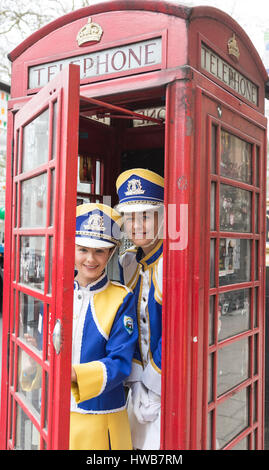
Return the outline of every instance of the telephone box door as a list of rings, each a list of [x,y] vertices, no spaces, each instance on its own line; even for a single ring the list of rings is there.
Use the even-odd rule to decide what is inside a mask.
[[[9,338],[3,353],[7,356],[3,361],[3,372],[1,429],[5,431],[5,436],[1,435],[1,448],[14,449],[68,449],[70,396],[70,366],[65,366],[71,363],[72,312],[74,261],[72,245],[75,231],[76,185],[78,140],[79,90],[79,67],[72,65],[62,72],[19,110],[14,116],[14,146],[11,173],[8,177],[12,199],[7,209],[7,217],[11,220],[10,238],[6,240],[8,259],[5,266],[4,330]]]

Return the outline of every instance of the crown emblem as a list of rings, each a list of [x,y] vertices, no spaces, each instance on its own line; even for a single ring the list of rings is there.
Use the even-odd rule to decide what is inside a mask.
[[[84,226],[83,229],[95,231],[105,231],[104,220],[103,216],[101,216],[98,214],[92,214],[87,221]]]
[[[80,30],[77,35],[77,40],[78,46],[80,46],[91,43],[99,42],[102,36],[103,32],[101,26],[96,23],[92,22],[91,18],[88,18],[88,23],[80,29]]]
[[[129,180],[128,183],[127,190],[125,193],[126,196],[138,195],[139,194],[144,194],[145,192],[146,191],[142,189],[142,186],[141,181],[142,180],[133,178],[134,179]]]
[[[235,34],[233,34],[233,36],[229,39],[227,44],[228,50],[229,55],[230,55],[234,56],[238,61],[240,54],[239,48],[235,37]]]

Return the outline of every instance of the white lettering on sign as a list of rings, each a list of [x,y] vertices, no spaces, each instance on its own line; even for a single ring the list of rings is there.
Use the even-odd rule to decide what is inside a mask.
[[[93,77],[101,77],[109,74],[114,74],[122,72],[135,71],[146,68],[161,66],[162,60],[162,38],[160,37],[131,44],[78,56],[29,67],[29,82],[28,89],[40,88],[46,84],[59,72],[67,65],[71,63],[76,64],[80,66],[80,74],[81,80]]]
[[[239,94],[246,99],[257,106],[258,104],[258,87],[226,62],[220,57],[202,44],[201,49],[201,67],[213,76],[220,80],[220,81],[228,86]]]
[[[161,119],[165,120],[165,107],[153,107],[151,108],[150,108],[135,110],[135,112],[140,114],[145,115],[145,120],[140,120],[134,119],[133,122],[133,127],[140,127],[152,125],[157,125],[158,123],[153,122],[146,119],[146,117],[151,117],[157,119]]]

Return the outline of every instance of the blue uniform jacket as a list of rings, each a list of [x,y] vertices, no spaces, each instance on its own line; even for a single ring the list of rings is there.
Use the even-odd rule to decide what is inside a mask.
[[[72,363],[77,375],[77,384],[72,384],[71,411],[86,413],[106,413],[119,411],[125,407],[125,396],[123,384],[124,379],[130,374],[134,351],[138,336],[134,295],[129,289],[122,285],[108,280],[107,276],[103,275],[99,280],[82,289],[75,280],[74,287],[73,343],[72,352]]]
[[[142,381],[147,388],[160,395],[161,393],[161,361],[162,339],[162,291],[163,269],[163,244],[161,240],[157,245],[148,255],[143,257],[143,253],[141,248],[130,248],[124,252],[119,261],[120,266],[121,282],[133,290],[135,296],[137,312],[137,317],[139,332],[139,340],[137,344],[134,356],[132,371],[127,381]]]

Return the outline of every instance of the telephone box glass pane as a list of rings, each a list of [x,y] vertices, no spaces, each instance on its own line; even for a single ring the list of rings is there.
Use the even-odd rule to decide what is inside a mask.
[[[217,438],[216,448],[219,449],[223,448],[227,443],[242,431],[248,426],[248,404],[249,396],[248,391],[249,390],[245,389],[238,392],[228,399],[222,403],[217,407],[216,432],[216,440]]]
[[[215,251],[216,241],[215,239],[211,239],[210,242],[210,287],[214,287],[215,285]]]
[[[221,133],[221,155],[220,172],[221,176],[223,176],[250,184],[251,184],[252,180],[251,161],[251,145],[243,140],[231,134],[226,131],[222,130]]]
[[[52,170],[51,173],[51,183],[50,202],[50,210],[49,225],[52,226],[54,225],[54,210],[55,192],[55,170]]]
[[[52,145],[52,159],[55,159],[56,155],[56,151],[57,145],[56,147],[57,138],[56,140],[57,128],[57,111],[58,107],[57,100],[53,105],[53,124],[52,129],[53,127]]]
[[[49,147],[48,143],[49,131],[49,111],[47,108],[45,111],[27,125],[24,127],[23,136],[23,144],[22,167],[22,171],[25,172],[34,169],[48,161],[48,151]]]
[[[40,351],[42,351],[42,330],[43,322],[44,306],[42,302],[34,298],[23,293],[20,293],[20,315],[19,336],[27,342],[36,348]]]
[[[249,374],[249,345],[248,338],[243,338],[220,349],[218,355],[218,369],[217,388],[218,396],[224,393],[242,382],[248,378]]]
[[[47,187],[47,172],[36,177],[22,182],[21,189],[22,193],[21,210],[21,227],[46,227],[46,213],[47,193],[46,189]]]
[[[223,293],[219,294],[219,305],[220,315],[218,327],[218,339],[219,341],[235,335],[242,332],[247,331],[250,327],[250,289],[242,289]]]
[[[251,241],[247,239],[242,239],[225,238],[220,239],[219,252],[219,284],[220,286],[242,282],[246,282],[250,280],[251,270]]]
[[[211,183],[211,192],[210,211],[210,230],[212,230],[212,231],[216,229],[215,210],[216,210],[216,183],[212,182],[214,183]]]
[[[16,450],[38,450],[39,448],[40,437],[39,433],[29,418],[19,406],[17,406],[16,425]]]
[[[21,236],[20,261],[20,282],[24,283],[33,288],[38,289],[44,290],[45,257],[45,237],[37,236]]]
[[[247,232],[251,232],[251,192],[232,186],[221,184],[220,187],[220,230],[225,231]]]
[[[215,304],[215,296],[210,296],[209,305],[209,329],[208,333],[209,345],[212,345],[214,342],[214,327],[215,321],[214,323]]]
[[[18,391],[22,393],[25,398],[27,403],[31,405],[38,414],[40,413],[41,397],[42,368],[33,358],[24,351],[20,349],[19,351],[18,374]]]

